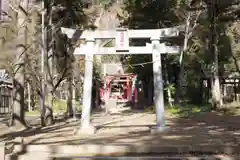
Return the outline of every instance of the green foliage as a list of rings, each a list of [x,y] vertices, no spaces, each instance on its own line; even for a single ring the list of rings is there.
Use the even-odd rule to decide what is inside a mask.
[[[142,56],[136,55],[132,55],[127,58],[127,63],[129,67],[128,68],[129,73],[130,71],[138,75],[138,79],[141,80],[148,81],[146,80],[150,78],[148,77],[152,77],[152,72],[148,72],[152,70],[152,65],[151,61],[152,61],[151,55],[140,55]],[[133,65],[136,64],[140,64],[143,63],[143,65]],[[146,64],[145,64],[146,62],[151,62]]]
[[[38,2],[44,1],[45,7],[46,10],[47,8],[47,17],[46,17],[49,21],[50,15],[49,13],[52,13],[53,17],[52,18],[54,24],[58,24],[59,27],[62,26],[68,27],[86,26],[88,25],[88,21],[87,17],[84,12],[84,8],[87,8],[87,3],[84,3],[84,1],[74,0],[35,0]],[[49,11],[53,8],[54,8],[53,12]]]
[[[212,25],[216,24],[217,35],[218,57],[220,76],[227,71],[239,71],[239,34],[239,19],[240,13],[239,0],[219,1],[215,1],[218,3],[214,7],[209,5],[210,0],[193,0],[192,2],[188,0],[157,0],[153,1],[145,0],[129,0],[125,2],[125,7],[122,12],[127,11],[129,16],[122,25],[132,29],[150,29],[170,27],[185,24],[187,16],[190,6],[193,19],[196,11],[203,10],[197,22],[197,27],[191,30],[192,34],[189,39],[188,48],[185,52],[184,57],[184,74],[183,91],[182,99],[186,101],[192,101],[195,103],[198,101],[201,87],[201,79],[211,73],[211,66],[213,65],[212,40]],[[49,35],[48,47],[54,47],[55,59],[57,75],[57,80],[63,80],[72,74],[74,58],[72,54],[74,49],[78,42],[76,40],[70,41],[65,36],[60,33],[60,27],[81,28],[79,29],[93,28],[97,13],[96,9],[91,10],[89,6],[84,1],[74,0],[54,0],[48,1],[44,0],[49,12],[53,7],[54,9],[52,14],[54,29],[52,36],[50,28]],[[151,55],[133,55],[129,56],[103,55],[100,62],[94,60],[94,84],[101,83],[101,62],[117,62],[121,61],[123,64],[128,66],[128,72],[132,72],[138,74],[138,79],[143,81],[148,85],[152,77],[152,59]],[[41,55],[39,47],[34,48],[30,46],[28,54],[25,73],[36,89],[40,88],[40,74],[35,74],[40,70],[39,55]],[[163,69],[163,73],[168,73],[168,80],[171,84],[165,88],[170,89],[173,95],[175,92],[176,81],[179,70],[179,56],[175,55],[161,56],[164,57],[162,61],[167,67]],[[4,42],[8,42],[8,45],[14,43],[13,39],[17,37],[16,19],[14,19],[15,13],[11,15],[13,22],[4,25],[7,30]],[[37,45],[41,44],[40,33],[40,23],[36,23],[35,28],[28,27],[28,38],[32,41],[28,43]],[[115,2],[110,0],[99,0],[99,7],[107,7],[106,11],[110,12],[109,7]],[[172,107],[168,112],[176,114],[180,114],[180,112],[186,113],[188,111],[182,111],[182,107]],[[132,40],[131,45],[144,45],[150,40]],[[7,62],[12,65],[11,57],[9,53],[14,53],[14,49],[10,49],[6,54],[1,54],[0,58],[5,57],[10,57]],[[66,104],[63,102],[55,102],[54,108],[59,105],[59,110],[66,110]],[[189,113],[198,112],[198,107],[187,107]],[[105,47],[114,47],[113,40],[105,45]],[[179,44],[182,44],[183,36],[174,41]],[[48,12],[46,19],[49,20],[51,16]],[[37,40],[31,39],[34,35]],[[144,65],[133,65],[142,63]],[[212,22],[214,16],[216,19]],[[214,10],[216,12],[213,17]],[[149,107],[150,110],[154,107]],[[193,20],[191,23],[195,23]]]
[[[101,83],[102,82],[101,75],[102,71],[101,70],[101,62],[100,62],[95,58],[94,57],[93,66],[93,79],[95,83]]]
[[[171,84],[167,85],[164,89],[165,90],[170,90],[170,93],[173,95],[175,95],[176,89],[175,84]]]
[[[155,28],[170,27],[183,22],[181,21],[182,17],[176,13],[176,9],[179,4],[179,2],[175,0],[164,0],[158,1],[138,0],[130,0],[126,2],[126,9],[130,14],[130,15],[128,19],[125,23],[130,27],[128,28],[140,28],[144,29]]]
[[[181,13],[179,8],[184,6],[186,1],[176,0],[164,0],[158,1],[136,0],[130,0],[125,3],[126,5],[126,10],[129,14],[128,19],[123,24],[133,29],[152,29],[159,28],[172,27],[184,23],[184,14]],[[152,70],[152,55],[131,55],[125,60],[125,64],[129,66],[128,70],[138,75],[138,79],[143,81],[147,84],[149,84],[151,80],[153,75]],[[164,63],[167,63],[167,71],[169,74],[169,78],[172,83],[176,74],[176,65],[178,61],[177,56],[174,58],[168,55],[165,61],[164,59]],[[131,45],[137,45],[135,46],[144,45],[150,40],[136,40],[131,42]],[[134,65],[132,64],[144,64],[142,65]]]
[[[206,0],[202,1],[198,0],[169,0],[154,1],[136,0],[130,0],[126,2],[126,9],[129,14],[129,18],[123,23],[131,28],[145,29],[170,27],[185,24],[188,13],[191,13],[192,19],[190,23],[194,26],[194,22],[196,25],[194,29],[190,29],[191,35],[188,42],[188,47],[184,54],[184,77],[182,93],[182,101],[190,101],[196,103],[201,103],[200,95],[202,94],[201,86],[202,88],[201,79],[206,77],[212,75],[212,67],[214,64],[214,53],[212,52],[213,40],[211,36],[214,36],[212,28],[211,28],[215,22],[216,26],[217,36],[217,41],[219,72],[219,76],[225,75],[225,72],[239,71],[239,61],[238,57],[239,43],[238,39],[240,34],[237,31],[236,23],[239,25],[240,7],[240,0],[220,1],[216,1],[215,5],[211,7],[211,1]],[[131,64],[151,62],[152,60],[151,55],[138,56],[132,55],[134,56],[128,56],[127,60],[125,60],[125,64],[129,64],[129,71],[131,71],[138,74],[139,78],[147,83],[152,75],[152,64],[134,66]],[[163,73],[168,73],[169,80],[171,84],[175,85],[179,70],[179,56],[173,55],[175,56],[167,56],[162,62],[167,64],[167,68],[163,68]],[[137,40],[131,45],[144,45],[148,40],[143,41]],[[216,18],[214,22],[213,21],[212,17],[214,12]],[[193,19],[200,13],[198,19]],[[179,41],[184,41],[180,37]]]

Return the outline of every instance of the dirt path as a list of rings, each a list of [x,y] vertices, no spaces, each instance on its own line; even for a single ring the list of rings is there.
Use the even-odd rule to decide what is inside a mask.
[[[80,124],[77,122],[63,122],[49,127],[18,132],[14,132],[1,135],[1,138],[5,138],[6,141],[10,141],[17,137],[23,137],[25,141],[31,144],[45,144],[49,145],[68,144],[135,144],[144,145],[149,144],[162,145],[217,145],[215,146],[224,145],[236,145],[240,144],[240,127],[239,123],[240,118],[237,116],[225,116],[215,113],[206,113],[198,114],[190,118],[181,119],[168,117],[166,123],[170,128],[169,132],[162,134],[150,134],[150,127],[155,124],[155,115],[153,114],[137,112],[131,113],[124,113],[112,115],[106,115],[102,113],[97,113],[92,116],[92,122],[98,129],[96,135],[86,136],[73,135],[74,131]]]

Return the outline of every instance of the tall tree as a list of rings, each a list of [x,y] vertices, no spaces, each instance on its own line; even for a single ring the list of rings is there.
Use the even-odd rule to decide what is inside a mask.
[[[53,105],[53,100],[55,96],[55,91],[61,84],[64,80],[68,80],[70,85],[72,85],[72,73],[73,71],[72,64],[74,60],[73,54],[74,48],[78,41],[78,38],[76,38],[72,41],[66,41],[66,37],[60,36],[61,32],[60,27],[77,28],[85,28],[89,26],[87,22],[88,22],[84,13],[83,9],[87,7],[87,4],[82,1],[75,0],[71,0],[67,1],[63,0],[58,1],[52,0],[49,1],[43,0],[45,5],[44,7],[46,11],[45,20],[45,25],[47,32],[46,37],[46,48],[45,65],[46,69],[45,69],[47,80],[46,84],[48,92],[44,95],[48,98],[47,103],[50,112],[46,113],[45,117],[52,117],[52,113],[51,108]],[[71,117],[73,115],[72,110],[72,103],[69,101],[72,101],[72,94],[68,94],[68,112]],[[62,40],[58,38],[64,38],[66,44],[59,46],[60,42],[62,45]],[[69,93],[72,92],[72,87],[68,87]],[[55,64],[63,64],[61,65],[53,65]]]
[[[212,103],[212,105],[215,109],[220,108],[223,106],[222,96],[221,91],[220,82],[219,67],[220,69],[219,63],[220,57],[224,55],[219,55],[220,53],[220,41],[219,41],[221,36],[219,28],[222,27],[226,28],[228,24],[238,19],[240,14],[239,6],[240,2],[239,0],[222,1],[212,0],[204,0],[207,11],[208,22],[210,31],[210,35],[209,39],[210,41],[209,45],[208,52],[211,56],[212,61],[210,62],[211,64],[211,70],[212,74],[211,81]],[[197,1],[192,1],[195,2]]]
[[[151,29],[171,27],[175,27],[176,25],[183,24],[184,17],[178,11],[179,1],[173,0],[154,1],[140,0],[130,0],[126,2],[126,9],[129,14],[129,18],[125,21],[124,25],[126,25],[130,28],[134,29],[138,28],[139,29]],[[142,81],[144,88],[145,96],[149,105],[153,102],[152,94],[153,92],[152,72],[149,72],[149,70],[152,70],[152,62],[151,64],[152,59],[151,55],[137,56],[139,55],[133,55],[129,56],[131,63],[141,63],[145,64],[132,67],[133,72],[138,73],[138,79]],[[145,45],[146,40],[131,40],[132,45]],[[167,76],[171,78],[171,75]],[[170,68],[172,67],[167,67]]]
[[[219,41],[219,37],[217,31],[217,19],[219,14],[218,13],[218,9],[219,5],[216,0],[212,0],[209,4],[208,2],[208,12],[210,23],[210,29],[211,33],[210,42],[211,40],[210,47],[210,51],[213,56],[213,68],[212,66],[213,72],[213,76],[211,80],[212,90],[212,104],[214,108],[217,108],[222,107],[223,104],[222,99],[220,86],[219,73],[219,59],[218,61],[219,53],[218,47]]]
[[[28,19],[27,21],[28,0],[17,0],[14,6],[19,6],[17,9],[17,27],[18,31],[17,38],[17,42],[16,49],[17,53],[16,57],[14,74],[13,83],[14,94],[13,95],[13,118],[14,122],[19,122],[25,126],[26,126],[25,118],[24,113],[24,109],[25,105],[24,100],[24,84],[25,80],[24,65],[25,55],[27,48],[26,50],[27,38],[27,25]]]
[[[183,90],[182,85],[182,84],[184,77],[184,56],[187,51],[188,47],[189,40],[193,35],[194,30],[198,27],[201,14],[202,14],[202,10],[189,10],[189,9],[191,6],[191,0],[179,0],[178,12],[181,12],[185,20],[185,24],[184,39],[182,48],[180,54],[179,61],[180,67],[177,81],[176,90],[175,100],[175,104],[179,104],[180,102],[181,91]],[[201,2],[200,3],[201,5]]]

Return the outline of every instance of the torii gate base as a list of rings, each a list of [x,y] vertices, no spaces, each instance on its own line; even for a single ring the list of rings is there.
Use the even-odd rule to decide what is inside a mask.
[[[172,47],[166,47],[164,43],[160,43],[160,37],[173,36],[178,36],[178,31],[176,34],[176,28],[170,28],[166,29],[144,30],[130,30],[126,33],[120,33],[121,37],[117,40],[116,35],[119,35],[119,33],[115,31],[108,31],[86,32],[78,39],[82,39],[86,40],[86,45],[81,48],[76,48],[75,54],[85,54],[85,73],[84,80],[83,105],[81,121],[81,126],[78,132],[80,134],[93,134],[96,132],[96,128],[90,124],[91,101],[92,83],[93,56],[95,54],[113,54],[113,48],[96,48],[95,43],[95,39],[115,39],[115,44],[120,43],[120,50],[124,51],[128,50],[131,52],[128,54],[152,54],[153,64],[154,86],[154,101],[156,109],[156,126],[151,129],[152,133],[167,131],[169,129],[165,126],[164,113],[164,101],[163,94],[164,90],[163,85],[162,75],[161,54],[168,53],[176,53],[180,50]],[[129,38],[151,38],[151,43],[144,47],[129,47]],[[66,34],[71,39],[76,31],[69,29],[62,29],[62,32]],[[116,49],[119,45],[115,47]]]

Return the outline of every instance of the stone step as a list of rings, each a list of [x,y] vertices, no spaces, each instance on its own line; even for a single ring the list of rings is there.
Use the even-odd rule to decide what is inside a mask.
[[[61,160],[80,160],[78,159],[85,160],[102,160],[106,159],[115,160],[235,160],[240,158],[240,156],[236,156],[216,155],[198,155],[200,156],[192,155],[158,155],[150,156],[152,155],[144,156],[139,155],[133,156],[118,156],[120,157],[94,156],[89,157],[83,156],[77,156],[67,155],[69,156],[63,155],[57,155],[41,154],[35,153],[33,154],[28,154],[17,156],[11,155],[7,155],[5,158],[5,160],[11,160],[14,158],[18,158],[18,160],[54,160],[52,159]]]
[[[116,157],[77,157],[65,156],[65,157],[58,155],[60,156],[55,156],[51,158],[55,158],[58,160],[72,160],[76,159],[89,160],[101,160],[105,159],[116,160],[235,160],[239,158],[240,158],[240,156],[226,156],[204,155],[200,156],[182,155],[178,155],[166,156],[168,155],[163,156],[159,155],[160,156],[138,156],[140,155],[134,156]]]
[[[68,155],[81,156],[120,156],[131,155],[142,154],[140,155],[149,154],[168,154],[172,155],[177,154],[177,155],[182,154],[200,154],[200,155],[204,154],[208,155],[217,154],[224,154],[228,155],[235,154],[240,154],[240,145],[202,145],[180,146],[182,145],[176,146],[166,146],[146,144],[133,145],[129,144],[103,145],[99,144],[84,144],[80,145],[51,145],[53,146],[47,145],[29,145],[25,147],[26,152],[41,153],[53,153],[57,155],[65,155],[70,156]],[[16,145],[14,151],[21,151],[21,145]]]
[[[16,157],[16,153],[23,153],[22,150],[23,148],[25,153],[18,156],[19,160],[31,160],[33,159],[38,160],[37,157],[39,157],[39,160],[49,160],[56,159],[60,160],[62,159],[66,160],[83,159],[89,160],[96,159],[105,159],[108,157],[114,160],[126,160],[135,159],[139,160],[162,159],[170,159],[174,160],[178,159],[195,160],[201,160],[205,159],[212,160],[216,159],[225,160],[234,160],[240,158],[234,155],[240,155],[240,145],[203,145],[181,146],[171,146],[149,145],[144,144],[140,145],[121,144],[111,145],[84,144],[82,145],[52,145],[54,146],[46,145],[28,145],[25,147],[18,145],[15,146],[13,153],[5,155],[5,160],[11,160],[11,158]]]

